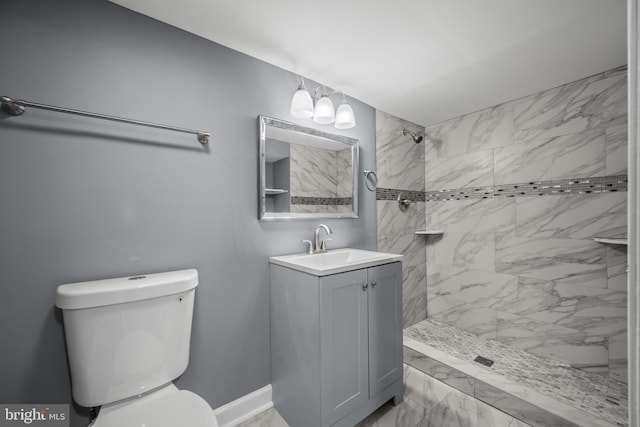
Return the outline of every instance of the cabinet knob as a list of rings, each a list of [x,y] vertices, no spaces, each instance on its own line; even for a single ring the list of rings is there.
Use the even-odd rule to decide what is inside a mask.
[[[366,283],[362,284],[362,287],[363,291],[366,291],[368,287],[368,285],[369,284]]]
[[[375,288],[377,284],[376,281],[372,281],[371,285],[373,289],[374,288]]]

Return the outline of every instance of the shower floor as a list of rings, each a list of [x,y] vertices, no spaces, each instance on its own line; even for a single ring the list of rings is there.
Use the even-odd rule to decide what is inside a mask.
[[[431,319],[427,319],[404,330],[405,363],[428,374],[533,426],[627,426],[627,385],[601,375],[576,369],[566,364],[537,356],[490,339],[482,338],[447,324]],[[487,367],[473,361],[478,355],[494,361],[493,366]]]

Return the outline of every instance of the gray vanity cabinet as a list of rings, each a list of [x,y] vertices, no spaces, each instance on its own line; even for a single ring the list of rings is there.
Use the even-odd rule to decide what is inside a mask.
[[[319,277],[271,263],[271,366],[274,405],[290,425],[298,427],[313,426],[352,426],[389,399],[394,398],[394,404],[402,400],[402,265],[400,261],[387,264]]]
[[[320,370],[324,374],[322,378],[321,397],[322,412],[328,420],[327,425],[331,425],[367,401],[369,393],[368,346],[368,315],[367,268],[320,278]]]
[[[393,383],[397,379],[402,377],[403,364],[402,329],[402,263],[394,263],[368,269],[369,289],[368,295],[369,301],[369,368],[370,374],[369,389],[370,395],[375,395]]]

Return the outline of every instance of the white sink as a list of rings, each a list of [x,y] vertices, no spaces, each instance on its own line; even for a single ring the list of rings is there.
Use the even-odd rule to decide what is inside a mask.
[[[279,265],[297,270],[318,276],[322,276],[394,262],[403,260],[403,255],[362,250],[348,248],[331,250],[325,253],[313,254],[297,254],[284,256],[270,257],[270,262]]]

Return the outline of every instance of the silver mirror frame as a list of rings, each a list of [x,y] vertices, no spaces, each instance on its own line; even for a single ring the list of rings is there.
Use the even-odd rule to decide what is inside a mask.
[[[286,219],[308,219],[331,218],[358,218],[359,157],[359,140],[345,136],[328,133],[271,117],[258,115],[259,131],[259,220]],[[352,212],[330,213],[306,213],[284,212],[266,212],[266,167],[265,163],[266,147],[266,132],[268,126],[287,130],[317,137],[331,142],[344,144],[350,146],[352,151],[353,188],[352,189]]]

